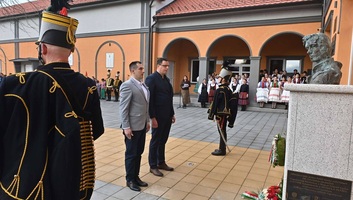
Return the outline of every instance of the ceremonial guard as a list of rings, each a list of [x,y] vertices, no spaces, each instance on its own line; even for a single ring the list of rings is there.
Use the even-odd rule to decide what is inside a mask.
[[[237,100],[237,96],[235,93],[233,94],[229,87],[229,80],[232,74],[232,73],[228,68],[229,63],[224,61],[221,71],[219,75],[221,84],[216,91],[214,96],[214,100],[211,105],[209,111],[208,119],[212,120],[216,119],[217,123],[217,128],[220,135],[220,140],[219,149],[217,149],[211,154],[217,156],[221,156],[226,155],[226,147],[230,152],[230,148],[227,145],[227,135],[226,131],[227,123],[228,121],[228,127],[233,128],[237,113],[237,106],[236,102]]]
[[[118,102],[119,101],[119,97],[120,87],[122,83],[123,82],[119,79],[120,75],[120,72],[118,71],[115,77],[117,78],[114,80],[114,84],[113,86],[115,98],[115,102]]]
[[[112,78],[111,77],[111,73],[109,69],[107,73],[106,87],[107,101],[111,101],[111,93],[113,90],[114,83],[114,79]]]
[[[75,33],[78,25],[78,21],[67,16],[67,2],[56,0],[47,10],[42,12],[40,36],[37,43],[39,60],[43,65],[39,66],[35,72],[19,73],[4,78],[0,86],[0,200],[22,199],[53,200],[90,200],[93,191],[95,180],[94,140],[101,136],[104,131],[99,97],[97,91],[96,83],[91,79],[71,69],[67,59],[75,48]]]

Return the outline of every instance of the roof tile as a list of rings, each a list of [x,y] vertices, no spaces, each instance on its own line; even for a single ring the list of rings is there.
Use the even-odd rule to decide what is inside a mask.
[[[176,0],[160,10],[156,15],[157,17],[164,16],[168,16],[184,14],[191,13],[205,12],[210,11],[223,10],[239,8],[252,7],[270,5],[279,4],[283,4],[299,2],[307,2],[313,0]]]
[[[20,4],[12,5],[14,6],[0,8],[0,17],[9,16],[18,15],[26,13],[30,13],[38,11],[39,12],[47,8],[50,4],[50,0],[36,0],[38,1],[34,1]],[[71,2],[70,5],[75,6],[75,5],[79,5],[87,3],[103,1],[101,0],[74,0],[74,2]]]

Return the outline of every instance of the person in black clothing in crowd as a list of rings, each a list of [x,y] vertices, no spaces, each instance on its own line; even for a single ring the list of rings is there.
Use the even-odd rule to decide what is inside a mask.
[[[198,92],[199,93],[198,102],[200,102],[202,108],[206,108],[206,102],[208,102],[207,84],[207,80],[205,79],[203,79],[202,83],[199,85]]]
[[[71,69],[67,59],[75,48],[75,33],[78,25],[78,21],[65,15],[67,7],[60,7],[52,4],[42,15],[40,35],[37,43],[39,60],[43,65],[39,66],[35,72],[21,73],[4,78],[0,87],[0,196],[0,200],[21,199],[75,199],[90,200],[93,191],[95,179],[94,141],[102,135],[104,130],[99,97],[97,91],[96,83],[91,79]]]
[[[114,83],[114,79],[112,77],[111,79],[111,74],[110,70],[108,70],[106,83],[106,87],[107,101],[111,101],[111,93],[113,90]]]
[[[259,81],[258,81],[259,83],[262,79],[263,76],[264,78],[264,70],[260,70],[259,73]]]
[[[234,125],[237,112],[236,106],[234,101],[236,97],[232,95],[232,92],[229,87],[229,80],[232,74],[232,72],[228,69],[229,63],[227,61],[223,63],[222,69],[219,75],[221,84],[215,93],[214,100],[210,107],[209,111],[208,120],[212,120],[216,119],[217,123],[218,132],[220,136],[220,141],[219,148],[214,150],[211,154],[217,156],[221,156],[226,155],[226,147],[227,135],[226,130],[227,126],[227,122],[229,122],[228,125],[231,129]]]
[[[168,77],[166,76],[169,68],[169,61],[165,58],[158,58],[157,61],[157,71],[153,73],[146,78],[145,82],[148,87],[150,91],[150,97],[149,112],[151,120],[152,126],[152,135],[149,148],[149,158],[150,172],[156,176],[163,176],[163,173],[158,169],[162,169],[168,171],[173,171],[174,169],[166,164],[165,157],[165,146],[168,139],[172,123],[175,123],[176,119],[174,115],[173,100],[173,90],[172,86]]]
[[[115,98],[115,100],[113,101],[118,102],[119,100],[119,93],[122,82],[120,79],[120,71],[118,71],[115,77],[117,78],[114,81],[113,87]]]
[[[300,81],[302,85],[303,84],[307,84],[307,73],[308,72],[304,71],[300,79],[302,80]]]
[[[238,104],[241,105],[241,111],[245,111],[246,109],[246,107],[249,103],[248,95],[249,91],[249,84],[248,86],[247,81],[246,79],[242,79],[242,83],[240,87],[239,96]]]

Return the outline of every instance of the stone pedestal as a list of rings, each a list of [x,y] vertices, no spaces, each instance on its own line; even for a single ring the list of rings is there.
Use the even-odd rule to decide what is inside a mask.
[[[349,186],[349,190],[343,189],[342,193],[350,193],[347,197],[327,198],[330,199],[352,199],[351,186],[353,178],[353,86],[331,85],[316,85],[312,84],[302,85],[291,84],[284,88],[290,91],[290,99],[288,117],[288,122],[286,140],[286,156],[283,187],[283,193],[284,199],[309,199],[309,193],[302,198],[299,193],[292,192],[286,197],[286,193],[293,185],[293,180],[304,189],[321,191],[332,189],[331,193],[338,193],[336,185],[342,188]],[[310,199],[321,199],[318,194],[313,194]],[[292,185],[287,185],[288,180]],[[313,174],[315,178],[310,178]]]

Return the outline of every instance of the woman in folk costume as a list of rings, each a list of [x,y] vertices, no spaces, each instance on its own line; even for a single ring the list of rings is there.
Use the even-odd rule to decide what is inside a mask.
[[[238,79],[235,77],[233,77],[231,83],[230,82],[229,87],[233,93],[237,93],[238,95],[240,88],[240,84],[238,83]]]
[[[235,77],[234,77],[229,85],[230,90],[231,88],[233,98],[237,99],[237,100],[239,99],[239,95],[240,89],[241,84],[238,83],[238,79]],[[236,101],[236,106],[238,106],[238,101]]]
[[[280,92],[281,94],[280,83],[278,82],[278,78],[276,76],[273,78],[273,82],[271,82],[270,89],[269,97],[269,101],[272,102],[272,109],[275,109],[276,107],[277,102],[280,102]]]
[[[228,69],[228,65],[226,61],[219,75],[220,77],[220,82],[221,84],[215,93],[214,100],[210,107],[208,119],[212,120],[216,119],[218,131],[220,135],[220,141],[219,148],[212,152],[211,154],[217,156],[224,156],[226,153],[226,147],[230,151],[229,147],[227,145],[227,132],[226,134],[227,121],[229,121],[228,127],[233,127],[234,119],[235,121],[236,114],[235,110],[232,110],[234,101],[232,101],[232,93],[229,87],[229,80],[232,74],[232,72]]]
[[[208,85],[207,88],[208,98],[208,102],[211,103],[213,102],[214,96],[216,89],[218,89],[218,85],[216,83],[214,78],[212,76],[211,81]]]
[[[284,87],[289,84],[292,84],[292,80],[291,77],[288,76],[287,78],[288,78],[286,82],[284,83],[283,90],[281,97],[281,102],[284,102],[285,104],[285,109],[288,109],[289,98],[290,96],[290,91],[285,90]]]
[[[300,75],[298,72],[297,75],[296,73],[294,77],[293,75],[293,78],[292,83],[295,84],[301,84],[301,80]]]
[[[268,95],[269,91],[268,89],[269,85],[265,77],[262,77],[261,81],[258,84],[257,92],[256,95],[256,99],[260,106],[260,108],[263,108],[265,103],[269,102],[268,101]]]
[[[199,85],[198,90],[199,97],[198,98],[198,102],[200,102],[202,108],[206,108],[206,102],[208,102],[207,84],[207,80],[204,78],[201,84]]]
[[[242,83],[240,88],[239,95],[238,105],[241,105],[241,111],[245,111],[246,109],[246,107],[249,103],[248,95],[249,91],[249,84],[248,86],[247,81],[246,79],[242,79]]]
[[[191,103],[190,102],[189,87],[191,86],[190,81],[189,81],[187,76],[185,74],[183,78],[183,79],[180,85],[181,89],[182,100],[183,104],[183,108],[185,109],[187,104]]]
[[[269,86],[271,82],[271,79],[267,73],[266,72],[264,76],[265,78],[265,79],[268,83]]]

